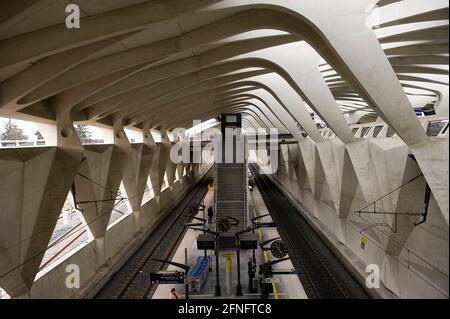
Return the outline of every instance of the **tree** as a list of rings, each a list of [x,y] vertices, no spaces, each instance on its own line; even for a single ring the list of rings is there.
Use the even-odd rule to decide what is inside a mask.
[[[38,131],[37,131],[33,134],[36,136],[37,140],[42,140],[43,138],[42,134]]]
[[[23,129],[19,127],[16,123],[9,119],[8,122],[4,123],[4,129],[1,135],[1,139],[4,140],[24,140],[28,139],[28,136],[24,134]]]
[[[87,125],[77,125],[76,124],[75,129],[80,139],[87,139],[91,138],[92,134],[92,133]]]

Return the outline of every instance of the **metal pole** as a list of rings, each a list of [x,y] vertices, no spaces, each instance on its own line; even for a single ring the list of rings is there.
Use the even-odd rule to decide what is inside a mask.
[[[215,241],[215,245],[216,263],[216,281],[215,292],[215,296],[221,296],[221,291],[219,277],[219,259],[218,240],[218,235],[216,235]]]
[[[203,218],[205,221],[203,225],[203,229],[206,229],[206,219],[207,221],[205,210],[207,209],[203,209],[203,215],[202,213]],[[206,251],[205,249],[205,253],[206,255]]]
[[[226,295],[231,295],[232,277],[232,260],[230,256],[228,255],[225,259],[225,266],[226,286]]]
[[[189,298],[189,280],[188,273],[189,272],[185,271],[185,299],[188,300]],[[188,261],[187,248],[185,248],[185,263],[186,267],[188,265]]]
[[[240,239],[238,234],[236,237],[237,241],[236,243],[237,261],[237,279],[236,292],[236,296],[242,296],[243,293],[242,292],[241,280],[240,271]]]

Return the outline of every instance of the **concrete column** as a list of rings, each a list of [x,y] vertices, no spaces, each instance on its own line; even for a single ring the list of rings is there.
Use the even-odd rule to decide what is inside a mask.
[[[52,129],[56,143],[55,147],[20,149],[9,150],[5,149],[0,150],[0,174],[2,182],[0,188],[0,240],[0,285],[13,297],[25,294],[31,287],[59,216],[70,189],[74,177],[83,156],[83,149],[73,126],[70,115],[59,106],[55,107],[56,123]],[[50,134],[49,126],[46,134]]]
[[[134,225],[136,231],[138,230],[140,206],[141,203],[138,197],[138,190],[136,181],[138,176],[137,162],[136,164],[137,153],[129,141],[123,126],[122,118],[114,121],[113,129],[114,135],[114,144],[117,148],[119,152],[121,168],[120,168],[122,179],[127,196],[127,200],[131,207],[135,222]]]

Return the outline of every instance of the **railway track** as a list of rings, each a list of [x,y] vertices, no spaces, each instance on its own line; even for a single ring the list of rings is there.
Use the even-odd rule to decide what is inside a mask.
[[[124,264],[120,270],[116,272],[97,294],[94,298],[101,299],[144,299],[151,298],[158,286],[150,286],[149,273],[163,270],[166,264],[152,260],[153,258],[165,260],[171,260],[186,231],[185,223],[189,222],[190,218],[182,215],[192,204],[201,202],[206,194],[208,182],[212,179],[212,169],[205,175],[182,201],[176,206],[171,214],[160,222],[155,228],[155,230],[130,259]]]
[[[258,168],[255,164],[251,164],[250,168],[255,178],[255,182],[273,219],[277,224],[277,228],[281,237],[288,245],[289,255],[298,274],[298,276],[309,298],[314,299],[363,299],[370,298],[364,289],[348,271],[345,267],[323,242],[304,218],[272,181],[268,176],[258,173]]]

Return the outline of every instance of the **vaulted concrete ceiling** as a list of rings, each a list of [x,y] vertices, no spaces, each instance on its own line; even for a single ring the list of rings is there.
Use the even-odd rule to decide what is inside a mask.
[[[425,141],[425,135],[411,108],[434,103],[437,113],[448,113],[448,2],[444,0],[341,0],[289,0],[285,1],[267,0],[152,0],[74,0],[81,10],[81,29],[68,29],[65,25],[67,1],[28,0],[19,2],[4,1],[0,3],[0,115],[43,122],[54,122],[60,112],[68,113],[73,121],[97,122],[108,125],[119,122],[123,125],[169,129],[179,126],[189,127],[194,119],[206,120],[223,112],[242,111],[249,124],[266,127],[274,126],[299,136],[299,125],[312,137],[319,138],[318,132],[308,113],[313,110],[322,118],[341,140],[347,141],[353,138],[347,124],[349,116],[357,111],[360,117],[382,117],[408,145]]]

